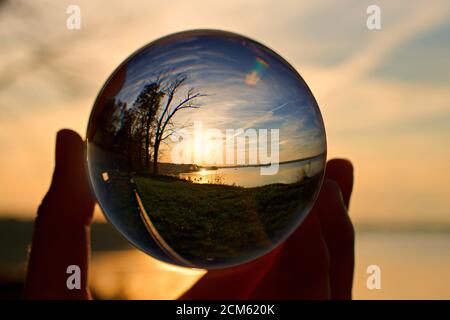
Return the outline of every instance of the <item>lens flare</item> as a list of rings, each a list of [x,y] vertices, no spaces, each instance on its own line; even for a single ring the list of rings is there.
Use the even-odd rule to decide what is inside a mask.
[[[267,62],[266,62],[262,59],[258,57],[257,57],[251,72],[246,75],[245,79],[245,83],[248,85],[256,85],[258,82],[262,77],[269,66]]]

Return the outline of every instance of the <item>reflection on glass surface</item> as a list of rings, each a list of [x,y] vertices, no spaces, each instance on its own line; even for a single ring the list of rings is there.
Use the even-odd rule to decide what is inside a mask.
[[[138,248],[163,261],[189,267],[216,268],[239,264],[255,258],[271,250],[288,236],[301,222],[311,207],[322,181],[326,154],[325,131],[318,106],[307,85],[293,68],[277,54],[257,42],[235,34],[220,31],[200,30],[174,34],[153,42],[134,53],[114,72],[98,96],[90,118],[87,135],[89,172],[97,198],[108,219]]]

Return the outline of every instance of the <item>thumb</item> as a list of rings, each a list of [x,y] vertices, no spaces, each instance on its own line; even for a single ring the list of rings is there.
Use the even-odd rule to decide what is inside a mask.
[[[55,169],[53,175],[52,182],[49,191],[42,202],[48,206],[50,210],[43,210],[49,214],[57,214],[59,219],[65,219],[71,222],[81,221],[86,224],[90,222],[95,201],[89,182],[86,168],[86,164],[83,139],[75,132],[64,128],[57,133],[55,156]]]
[[[82,139],[77,132],[67,129],[63,129],[58,131],[56,139],[55,158],[55,168],[53,178],[52,185],[57,184],[63,186],[67,186],[74,183],[73,178],[81,178],[85,173],[85,167],[83,163],[84,145]]]
[[[87,286],[89,247],[89,224],[91,220],[95,201],[91,192],[85,168],[84,143],[78,134],[69,130],[60,130],[57,135],[56,143],[55,168],[51,185],[38,210],[38,216],[35,223],[29,259],[25,289],[25,297],[31,299],[85,299],[90,297]],[[66,284],[67,276],[67,267],[71,265],[79,266],[81,273],[81,290],[69,290]]]

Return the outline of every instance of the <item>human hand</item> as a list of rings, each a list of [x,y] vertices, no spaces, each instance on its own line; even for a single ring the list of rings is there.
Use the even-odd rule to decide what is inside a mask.
[[[91,190],[86,169],[85,145],[82,139],[76,132],[65,129],[59,131],[57,135],[55,158],[55,168],[50,188],[40,205],[35,223],[31,251],[29,257],[25,287],[24,297],[28,299],[87,299],[91,297],[88,288],[88,260],[90,248],[90,224],[92,219],[95,199]],[[114,98],[121,89],[125,80],[126,68],[119,68],[114,78],[104,90],[102,95],[97,103],[104,105],[108,99]],[[66,283],[68,275],[66,271],[69,265],[76,265],[80,267],[81,275],[81,290],[68,290]]]
[[[353,166],[348,160],[334,159],[327,163],[325,179],[316,203],[307,217],[295,232],[282,244],[265,256],[244,265],[221,270],[210,271],[180,298],[182,299],[351,299],[354,263],[354,231],[348,212],[348,208],[353,185]]]
[[[50,188],[40,205],[35,223],[31,250],[29,258],[25,288],[25,299],[86,299],[91,297],[87,285],[89,246],[89,226],[92,218],[95,201],[89,185],[85,164],[84,142],[78,134],[70,130],[60,130],[57,135],[55,158],[55,168]],[[69,265],[77,265],[80,269],[81,288],[77,290],[69,290],[66,284],[68,276],[66,270]]]
[[[185,299],[243,299],[247,298],[262,299],[351,299],[354,257],[354,231],[347,211],[353,184],[353,169],[350,162],[337,159],[328,162],[325,180],[318,198],[308,217],[287,241],[267,255],[257,260],[242,266],[210,272],[181,297]],[[58,133],[56,149],[56,164],[51,186],[38,211],[29,262],[25,292],[25,297],[31,299],[83,299],[90,298],[87,282],[89,247],[89,226],[95,201],[90,189],[85,169],[84,144],[80,136],[71,130],[63,130]],[[81,290],[69,290],[66,285],[66,267],[74,264],[80,266],[82,283]]]

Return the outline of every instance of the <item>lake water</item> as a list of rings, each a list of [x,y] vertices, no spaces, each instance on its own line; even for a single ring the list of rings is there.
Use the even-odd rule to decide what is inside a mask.
[[[287,184],[299,181],[306,176],[310,177],[318,173],[323,170],[325,158],[322,155],[313,159],[307,160],[303,160],[279,165],[278,172],[272,175],[262,175],[261,172],[262,167],[251,166],[232,168],[220,168],[216,170],[203,170],[187,173],[182,173],[178,175],[179,177],[196,183],[211,184],[219,184],[232,185],[244,187],[254,187],[277,183],[282,183]]]
[[[353,294],[355,299],[450,299],[450,231],[383,231],[384,227],[362,232],[356,224],[356,256]],[[92,230],[93,251],[91,257],[89,283],[94,292],[101,298],[146,299],[174,299],[187,289],[203,275],[205,271],[174,267],[160,262],[133,248],[108,225],[94,224]],[[20,282],[24,281],[26,260],[32,233],[32,222],[22,223],[9,223],[0,221],[0,238],[9,245],[0,250],[0,296],[2,292],[1,280],[15,279]],[[368,276],[366,272],[368,265],[379,265],[381,272],[381,290],[369,290],[366,285]],[[3,287],[4,291],[10,287]]]
[[[446,233],[394,232],[378,232],[370,232],[358,233],[356,239],[356,258],[353,295],[355,299],[450,299],[450,234]],[[171,299],[175,298],[187,289],[203,275],[204,271],[173,267],[157,261],[136,250],[109,252],[92,255],[91,285],[95,291],[105,298],[113,298],[118,297],[132,299]],[[369,290],[366,285],[368,275],[366,272],[367,266],[377,264],[381,269],[381,290]]]

